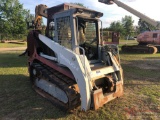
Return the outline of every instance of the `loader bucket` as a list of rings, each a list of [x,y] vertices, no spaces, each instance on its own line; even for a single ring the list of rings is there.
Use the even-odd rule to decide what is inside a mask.
[[[120,80],[117,84],[116,82],[116,91],[108,94],[103,94],[102,89],[95,90],[93,94],[94,108],[96,110],[100,107],[101,107],[108,102],[123,95],[123,84]]]

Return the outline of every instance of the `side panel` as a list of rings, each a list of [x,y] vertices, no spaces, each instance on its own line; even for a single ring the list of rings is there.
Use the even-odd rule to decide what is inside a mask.
[[[91,99],[90,94],[91,96],[91,88],[89,80],[86,74],[81,60],[80,61],[80,57],[71,51],[72,50],[67,49],[55,42],[42,35],[39,34],[39,39],[50,48],[56,53],[57,53],[58,61],[58,63],[63,65],[69,68],[73,74],[80,90],[81,100],[81,109],[86,111],[87,110],[90,108]],[[88,60],[85,57],[85,63],[87,67],[90,64],[86,61]],[[89,69],[91,68],[86,68]]]

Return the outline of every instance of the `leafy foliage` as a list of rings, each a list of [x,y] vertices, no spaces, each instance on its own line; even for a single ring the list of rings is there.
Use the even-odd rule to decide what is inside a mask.
[[[131,16],[124,16],[126,17],[122,18],[122,24],[124,28],[124,32],[125,30],[124,34],[127,36],[128,35],[132,35],[133,31],[134,33],[133,25],[134,21]]]
[[[134,29],[133,25],[134,21],[133,21],[131,16],[125,16],[124,19],[123,17],[121,21],[115,21],[110,24],[109,30],[111,31],[115,31],[120,33],[122,38],[123,37],[130,35],[128,36],[130,36],[134,33]]]
[[[135,36],[140,33],[144,31],[156,30],[156,27],[153,26],[141,19],[139,19],[138,24],[139,25],[134,27],[133,25],[134,21],[131,16],[125,16],[125,17],[120,20],[122,21],[115,21],[111,23],[109,28],[104,28],[109,30],[112,31],[120,32],[121,36],[122,37],[133,36],[133,35]]]
[[[26,20],[25,22],[26,16],[29,12],[28,10],[23,9],[23,5],[18,2],[20,1],[16,0],[1,0],[0,3],[0,17],[1,15],[0,22],[1,22],[0,29],[2,29],[4,30],[0,32],[11,34],[22,34],[26,33],[27,28],[26,25]]]
[[[139,28],[138,26],[138,32],[140,33],[144,31],[156,30],[155,29],[157,28],[153,26],[141,19],[139,19],[138,24]]]
[[[123,34],[124,33],[124,29],[122,23],[119,21],[115,21],[111,23],[109,29],[109,30],[122,33]]]

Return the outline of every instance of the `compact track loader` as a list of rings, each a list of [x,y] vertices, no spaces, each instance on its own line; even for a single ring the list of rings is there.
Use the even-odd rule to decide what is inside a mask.
[[[69,110],[75,108],[81,104],[81,108],[84,112],[90,109],[97,109],[112,100],[123,95],[123,72],[120,63],[119,57],[119,53],[116,45],[103,44],[103,36],[100,32],[102,24],[99,19],[104,13],[99,12],[76,5],[65,3],[49,8],[45,5],[38,5],[36,8],[36,19],[32,24],[36,29],[29,32],[27,39],[28,69],[29,69],[30,79],[33,84],[34,89],[41,95],[51,101],[56,105],[65,110]],[[43,36],[37,28],[41,28],[41,17],[47,17],[47,23],[46,32]]]

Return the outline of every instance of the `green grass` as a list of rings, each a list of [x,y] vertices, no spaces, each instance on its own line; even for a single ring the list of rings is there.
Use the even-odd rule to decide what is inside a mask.
[[[160,117],[160,74],[159,75],[160,67],[160,53],[152,55],[148,54],[121,54],[121,61],[124,72],[124,95],[120,98],[114,100],[106,104],[101,108],[96,111],[90,110],[86,112],[81,112],[79,107],[77,108],[71,113],[64,112],[60,110],[51,103],[37,94],[32,88],[29,78],[27,67],[27,57],[18,57],[21,51],[12,51],[8,52],[0,52],[0,119],[59,119],[64,120],[62,119],[75,120],[87,119],[100,120],[108,120],[142,119],[154,119],[159,119],[155,117]],[[148,111],[152,113],[148,113]]]
[[[27,43],[21,44],[5,43],[1,43],[0,41],[0,48],[6,48],[19,47],[26,47],[27,45]],[[120,45],[118,46],[121,46],[125,44],[133,44],[131,45],[136,44],[137,44],[137,41],[135,40],[127,40],[129,41],[125,40],[120,40]]]
[[[130,43],[137,43],[137,40],[130,40],[120,39],[119,42],[122,43],[127,43],[125,42]]]
[[[145,60],[143,61],[150,59],[158,59],[159,61],[160,57],[160,53],[154,54],[141,54],[127,53],[122,53],[121,55],[121,59],[124,60],[132,61],[135,60]]]
[[[66,113],[62,111],[57,108],[51,103],[37,94],[32,88],[29,79],[27,68],[27,57],[18,57],[19,52],[8,52],[4,53],[0,53],[0,107],[1,105],[0,114],[0,119],[70,119],[118,119],[125,119],[125,113],[123,110],[125,106],[121,98],[111,102],[107,104],[102,108],[96,111],[91,110],[85,113],[80,111],[80,107],[73,111],[73,113]],[[124,106],[119,109],[118,110],[119,106]]]
[[[8,43],[0,43],[0,48],[6,48],[19,47],[26,47],[27,45],[27,43],[21,44]]]
[[[126,40],[123,39],[119,40],[120,44],[138,44],[137,40]]]

